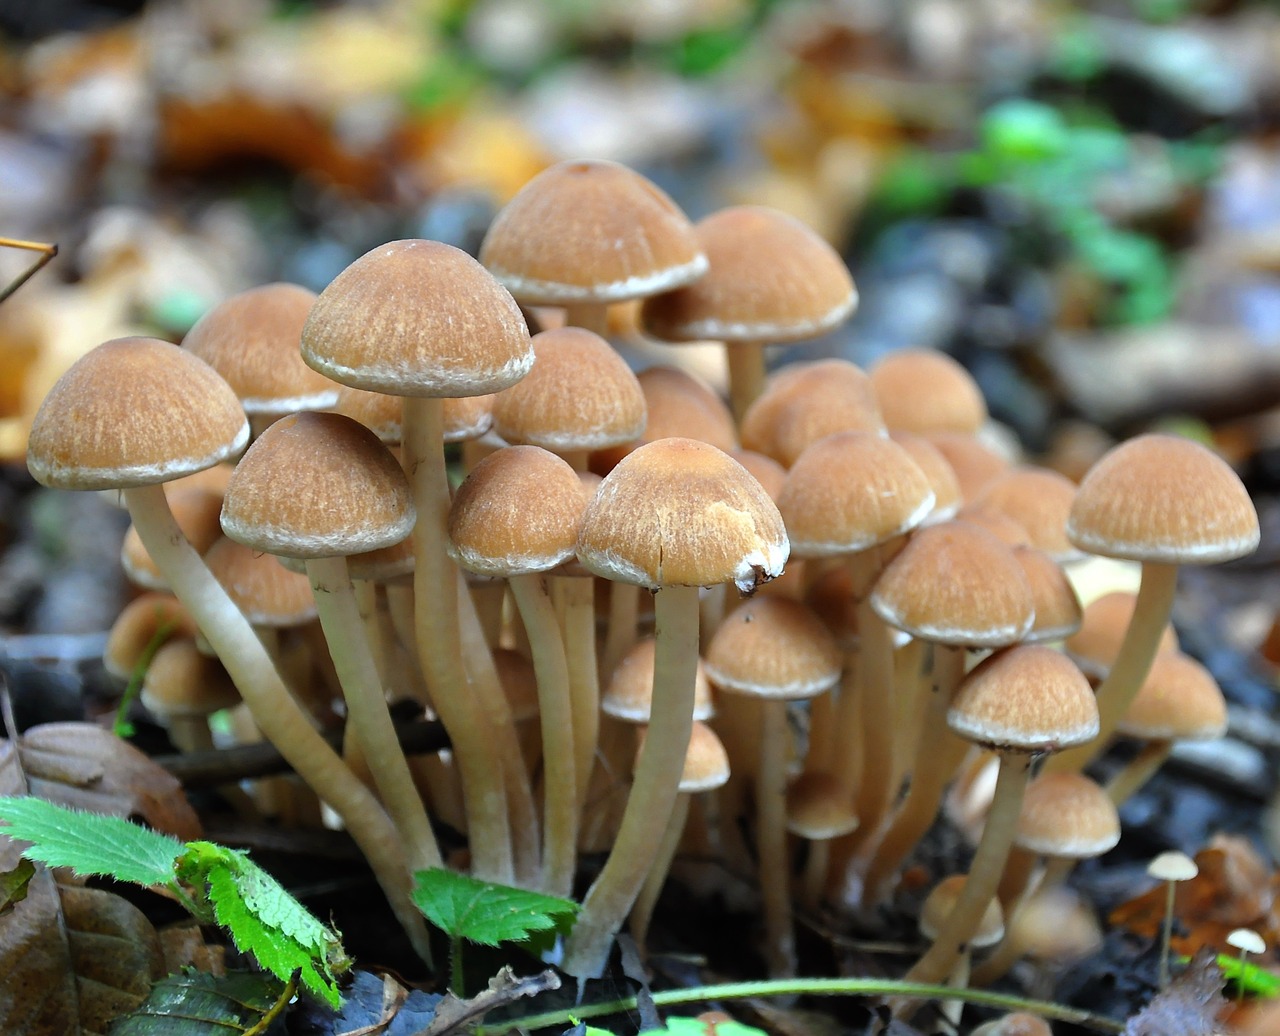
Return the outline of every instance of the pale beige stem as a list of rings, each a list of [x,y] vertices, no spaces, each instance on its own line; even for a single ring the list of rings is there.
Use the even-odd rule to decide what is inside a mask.
[[[661,589],[657,594],[655,671],[650,729],[636,767],[632,790],[617,838],[602,871],[590,889],[565,951],[564,970],[581,979],[602,975],[613,938],[629,912],[649,869],[674,805],[691,734],[698,647],[698,588],[674,586]]]
[[[586,329],[602,336],[606,336],[608,323],[607,313],[608,307],[607,303],[583,302],[564,305],[565,326],[574,326]]]
[[[554,590],[562,617],[562,625],[572,704],[575,775],[577,784],[577,802],[580,815],[585,806],[598,739],[600,695],[595,631],[594,580],[579,575],[555,578]]]
[[[573,716],[569,672],[559,626],[543,573],[510,576],[509,581],[514,598],[529,634],[537,685],[542,736],[545,780],[544,794],[543,889],[561,897],[571,895],[576,859],[578,804],[575,770]]]
[[[646,878],[630,914],[628,923],[630,934],[643,954],[646,948],[647,935],[654,910],[676,854],[688,817],[691,797],[690,793],[679,793],[677,797],[668,823],[664,832],[651,868]]]
[[[830,858],[831,843],[829,839],[809,839],[805,866],[800,887],[800,902],[807,909],[816,910],[820,907],[826,883]]]
[[[913,639],[899,651],[895,663],[894,723],[893,730],[893,756],[894,764],[890,783],[896,795],[910,775],[910,767],[916,755],[928,691],[929,670],[931,654],[925,641]]]
[[[765,953],[770,978],[793,977],[797,966],[791,908],[789,870],[786,841],[786,767],[789,737],[785,701],[765,698],[760,701],[762,724],[759,768],[756,781],[757,809],[757,849],[766,943]]]
[[[509,884],[515,879],[505,789],[500,768],[494,767],[489,756],[494,737],[479,702],[471,694],[461,655],[457,596],[454,589],[458,571],[446,554],[447,520],[451,502],[443,449],[443,405],[440,399],[404,398],[402,459],[411,484],[418,518],[412,534],[414,553],[415,638],[419,660],[431,693],[433,704],[451,738],[455,760],[462,782],[470,835],[473,874],[480,879]]]
[[[736,424],[741,424],[742,418],[750,406],[762,393],[765,382],[765,369],[764,346],[758,342],[734,342],[725,345],[729,385],[730,407]]]
[[[350,773],[288,692],[256,634],[176,526],[161,485],[125,489],[124,498],[144,546],[227,668],[259,730],[280,752],[287,762],[333,809],[368,860],[396,915],[419,955],[431,960],[425,922],[410,897],[411,885],[408,862],[394,826],[373,794]]]
[[[860,706],[860,720],[852,738],[861,744],[861,764],[854,789],[841,789],[856,792],[856,811],[860,824],[871,830],[877,829],[897,792],[891,781],[894,768],[892,727],[893,723],[894,663],[892,639],[889,628],[869,604],[869,591],[879,567],[875,550],[852,556],[849,562],[859,594],[858,617],[860,640],[858,675]]]
[[[642,589],[637,586],[612,581],[609,585],[609,616],[601,669],[602,678],[607,681],[623,658],[637,640],[639,602]]]
[[[1118,808],[1144,787],[1170,757],[1174,743],[1170,740],[1154,740],[1145,744],[1135,757],[1122,769],[1111,778],[1105,789],[1113,804]]]

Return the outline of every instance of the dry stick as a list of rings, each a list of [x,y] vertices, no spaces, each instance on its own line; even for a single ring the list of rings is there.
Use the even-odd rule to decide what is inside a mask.
[[[603,972],[613,936],[620,928],[641,887],[674,804],[692,729],[693,700],[698,656],[698,588],[673,586],[659,590],[656,597],[657,642],[650,729],[635,770],[634,782],[620,828],[602,872],[591,887],[566,948],[564,969],[577,977],[597,977]]]
[[[424,918],[411,901],[408,862],[395,829],[377,799],[345,767],[334,750],[322,738],[285,687],[257,635],[174,523],[161,485],[125,489],[126,504],[144,545],[225,665],[260,730],[301,777],[335,811],[368,860],[396,916],[423,960],[431,960]]]
[[[638,895],[628,921],[630,934],[638,946],[644,951],[651,919],[680,843],[688,817],[692,793],[681,792],[677,796],[668,824],[664,832],[651,868]]]
[[[454,758],[462,781],[474,877],[509,884],[515,879],[505,790],[501,768],[494,766],[491,754],[493,738],[485,713],[470,691],[459,647],[460,637],[457,595],[453,588],[459,575],[445,548],[450,497],[443,448],[443,403],[439,398],[404,398],[402,455],[418,515],[412,535],[414,552],[415,644],[434,704],[454,744]]]
[[[991,809],[962,891],[929,950],[910,970],[904,978],[906,982],[934,983],[943,980],[959,961],[964,948],[994,896],[1006,858],[1016,833],[1021,801],[1029,778],[1032,756],[1024,752],[1003,752],[1001,756],[1000,768]],[[894,1017],[909,1018],[918,1001],[900,1001],[894,1008]]]
[[[968,750],[968,744],[950,732],[946,724],[946,716],[954,690],[963,675],[965,656],[964,648],[935,645],[935,679],[920,734],[910,788],[897,813],[879,837],[868,841],[853,862],[855,869],[867,868],[862,886],[862,903],[869,906],[879,902],[885,896],[889,882],[907,856],[934,821],[947,783]]]
[[[563,604],[562,613],[564,644],[568,666],[573,719],[574,760],[579,815],[584,809],[597,747],[599,724],[599,679],[596,649],[594,598],[594,580],[579,576],[555,577],[553,586],[559,602]]]
[[[765,368],[764,345],[759,342],[733,342],[725,345],[729,384],[730,406],[736,424],[740,426],[743,416],[749,407],[762,393],[765,382]]]
[[[523,888],[540,888],[542,881],[541,834],[523,749],[478,613],[464,577],[459,573],[459,606],[461,641],[466,669],[482,706],[488,714],[496,739],[496,754],[500,756],[509,812],[515,882]]]
[[[344,691],[348,715],[348,729],[353,731],[380,796],[404,843],[412,871],[443,867],[443,860],[395,732],[372,651],[364,636],[365,631],[344,557],[307,560],[306,565],[321,623]]]
[[[546,588],[546,576],[541,573],[512,575],[508,581],[529,635],[537,684],[542,735],[545,782],[544,795],[543,888],[554,896],[571,895],[576,858],[578,815],[578,796],[575,772],[573,715],[568,666],[554,607]]]
[[[1046,761],[1044,772],[1080,772],[1107,747],[1116,728],[1149,672],[1171,612],[1176,586],[1178,566],[1145,561],[1142,566],[1141,582],[1131,620],[1115,662],[1097,690],[1100,730],[1096,739],[1059,753]]]
[[[762,698],[760,704],[762,719],[760,762],[756,783],[757,805],[757,844],[762,901],[766,938],[766,958],[770,977],[790,977],[796,973],[796,958],[789,883],[789,864],[786,839],[786,767],[789,740],[786,701]]]

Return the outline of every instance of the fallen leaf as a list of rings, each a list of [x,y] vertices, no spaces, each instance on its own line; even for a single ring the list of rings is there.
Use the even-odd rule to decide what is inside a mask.
[[[553,971],[548,970],[534,976],[523,978],[516,977],[509,967],[504,967],[490,981],[487,989],[465,1001],[449,993],[437,1006],[434,1019],[421,1036],[446,1036],[459,1031],[465,1026],[480,1019],[490,1011],[523,998],[560,988],[560,979]]]
[[[1213,1036],[1220,1032],[1218,1017],[1227,1004],[1222,996],[1223,976],[1215,961],[1215,953],[1206,949],[1198,953],[1178,976],[1140,1012],[1127,1022],[1123,1036]]]

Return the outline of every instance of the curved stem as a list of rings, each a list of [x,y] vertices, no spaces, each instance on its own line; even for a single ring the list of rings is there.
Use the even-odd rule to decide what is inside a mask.
[[[651,868],[646,878],[629,917],[629,932],[643,954],[652,916],[679,846],[689,813],[691,794],[681,792],[677,797],[670,819],[664,832]]]
[[[1178,570],[1176,565],[1144,563],[1133,614],[1114,664],[1097,689],[1096,699],[1099,712],[1100,730],[1097,739],[1059,753],[1045,762],[1044,772],[1080,772],[1107,747],[1116,728],[1147,676],[1172,610]]]
[[[1125,767],[1113,776],[1106,786],[1106,791],[1113,804],[1118,808],[1143,787],[1165,763],[1172,752],[1173,742],[1168,740],[1155,740],[1147,743]]]
[[[603,870],[590,889],[566,949],[564,970],[580,978],[597,977],[603,972],[613,938],[630,909],[650,867],[674,803],[691,734],[694,691],[698,653],[698,588],[674,586],[658,590],[656,601],[656,645],[652,721],[635,772],[634,782],[621,825]]]
[[[391,720],[380,676],[366,635],[370,630],[363,623],[344,557],[307,560],[306,566],[319,616],[347,705],[349,730],[353,733],[378,791],[404,843],[412,871],[443,867],[443,860]]]
[[[512,575],[509,580],[514,599],[528,631],[537,683],[545,775],[544,800],[543,885],[546,891],[556,896],[568,896],[572,890],[576,854],[578,805],[573,733],[573,715],[568,668],[559,626],[543,573]]]
[[[373,794],[351,774],[289,693],[253,629],[181,533],[173,519],[161,485],[124,490],[124,496],[136,529],[149,553],[227,668],[258,728],[300,776],[335,811],[368,860],[397,917],[422,959],[431,960],[424,918],[412,902],[408,863],[394,827]]]
[[[404,398],[402,457],[412,489],[418,517],[412,534],[415,562],[414,582],[416,647],[435,708],[449,733],[462,783],[471,846],[473,874],[480,879],[510,884],[514,878],[505,790],[502,775],[489,756],[493,738],[483,710],[471,692],[459,649],[460,635],[457,598],[453,587],[458,574],[445,549],[450,496],[443,450],[443,416],[441,399]]]

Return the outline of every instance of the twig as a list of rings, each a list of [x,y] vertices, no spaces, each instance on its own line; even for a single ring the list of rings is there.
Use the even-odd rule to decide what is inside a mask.
[[[0,247],[14,248],[42,253],[35,263],[0,292],[0,304],[6,300],[58,254],[58,244],[39,242],[0,237]]]

